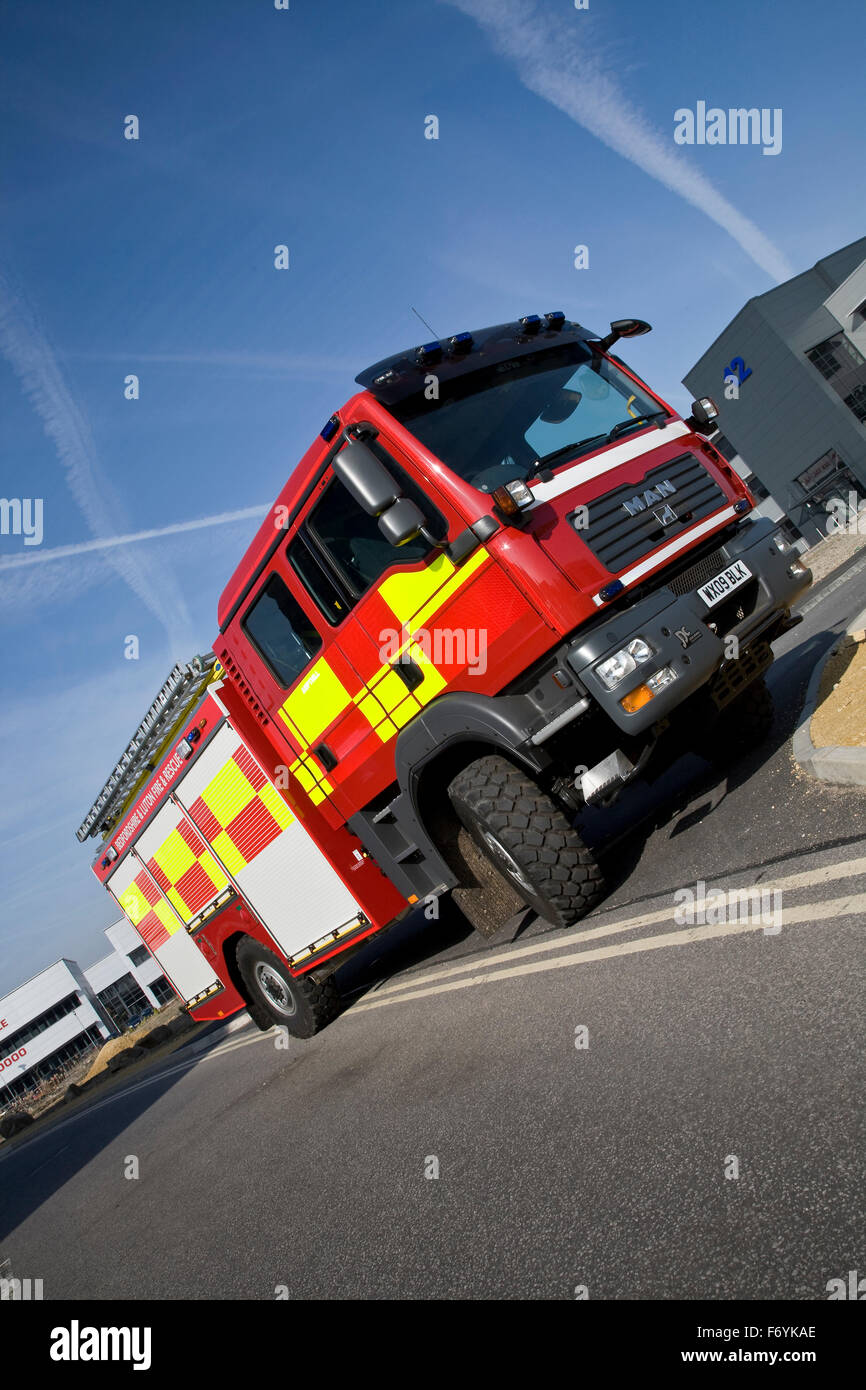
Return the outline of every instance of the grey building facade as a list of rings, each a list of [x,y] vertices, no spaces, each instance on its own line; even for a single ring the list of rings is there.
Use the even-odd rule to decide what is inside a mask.
[[[866,498],[866,236],[820,260],[810,269],[747,303],[683,379],[694,397],[710,396],[717,402],[722,440],[713,439],[758,496],[761,511],[777,519],[787,535],[804,549],[834,529],[844,502],[849,525],[866,531],[866,519],[855,514]]]
[[[112,951],[85,971],[74,961],[63,958],[0,998],[0,1111],[31,1093],[86,1054],[100,1048],[107,1039],[124,1031],[138,1015],[162,1006],[178,997],[155,959],[125,918],[105,930]]]

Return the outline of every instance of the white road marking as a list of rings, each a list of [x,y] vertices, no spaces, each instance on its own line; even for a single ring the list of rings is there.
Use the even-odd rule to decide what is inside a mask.
[[[630,931],[672,919],[675,909],[672,904],[662,909],[580,931],[571,930],[565,937],[546,938],[492,955],[482,962],[477,959],[391,983],[376,992],[377,999],[416,988],[421,984],[433,983],[449,977],[498,966],[502,963],[543,953],[567,950],[587,941]],[[786,892],[813,885],[866,875],[866,856],[852,860],[829,864],[817,869],[778,877],[766,882],[757,879],[742,888],[754,888],[769,894],[776,889]],[[726,880],[717,878],[706,882],[708,892]],[[734,873],[731,877],[738,878],[741,874]]]
[[[653,937],[643,937],[590,951],[574,952],[564,957],[552,958],[502,969],[489,968],[480,971],[476,964],[476,975],[397,994],[378,995],[351,1010],[347,1017],[392,1004],[533,974],[573,967],[615,957],[731,936],[765,929],[760,921],[740,921],[694,927]],[[813,922],[845,916],[866,914],[866,893],[783,909],[780,924],[789,926],[799,922]],[[672,906],[667,915],[671,919],[675,910]]]

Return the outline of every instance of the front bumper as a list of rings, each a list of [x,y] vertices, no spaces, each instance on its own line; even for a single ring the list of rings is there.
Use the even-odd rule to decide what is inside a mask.
[[[688,592],[678,594],[668,587],[659,588],[627,610],[602,619],[591,631],[581,633],[569,647],[566,660],[589,694],[603,708],[617,726],[629,734],[638,734],[668,715],[705,684],[727,663],[742,655],[779,625],[795,600],[812,582],[811,570],[791,574],[790,567],[799,559],[795,551],[780,552],[771,537],[776,529],[770,521],[763,519],[751,522],[718,549],[717,573],[736,560],[743,560],[754,577],[713,608],[708,608],[696,591],[697,585],[713,576],[703,573]],[[653,648],[653,655],[610,692],[596,673],[597,664],[639,636]],[[627,713],[620,702],[628,693],[662,667],[671,667],[677,677],[634,713]]]

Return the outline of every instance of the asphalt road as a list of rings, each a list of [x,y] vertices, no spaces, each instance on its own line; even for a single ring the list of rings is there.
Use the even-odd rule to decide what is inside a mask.
[[[43,1278],[45,1298],[271,1298],[283,1286],[291,1298],[571,1298],[583,1286],[591,1299],[826,1298],[826,1281],[866,1267],[863,1237],[863,931],[866,914],[866,791],[831,789],[804,777],[790,759],[790,738],[813,665],[866,599],[866,571],[855,566],[838,585],[806,600],[805,621],[775,647],[776,729],[766,746],[721,779],[697,758],[686,759],[603,826],[612,891],[603,909],[566,934],[532,922],[513,944],[489,950],[447,906],[439,923],[417,917],[371,947],[341,972],[349,1008],[335,1024],[307,1044],[241,1030],[197,1058],[172,1057],[161,1070],[0,1156],[0,1256],[18,1277]],[[758,887],[766,892],[764,920],[677,920],[675,893],[703,881],[721,891]]]

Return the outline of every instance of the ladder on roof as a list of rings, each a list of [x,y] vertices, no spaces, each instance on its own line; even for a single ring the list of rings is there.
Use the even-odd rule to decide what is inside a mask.
[[[150,706],[76,833],[80,842],[99,833],[107,834],[116,824],[141,784],[158,765],[162,754],[203,694],[206,687],[214,678],[217,661],[213,652],[194,657],[190,662],[175,664]]]

